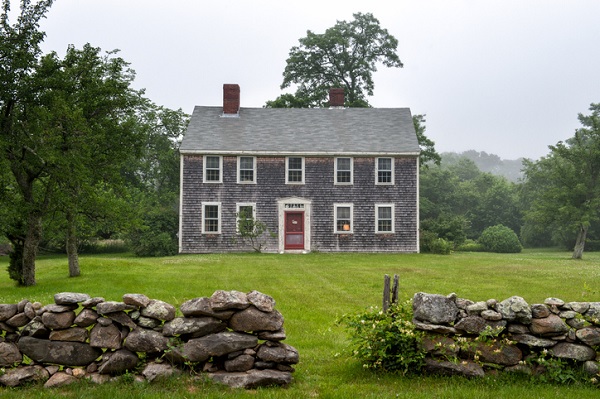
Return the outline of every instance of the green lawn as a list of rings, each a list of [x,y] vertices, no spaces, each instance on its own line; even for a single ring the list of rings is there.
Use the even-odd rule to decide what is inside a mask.
[[[53,294],[65,291],[80,292],[119,301],[124,293],[140,293],[178,305],[191,298],[210,295],[217,289],[246,291],[257,290],[275,297],[279,311],[284,315],[288,342],[300,351],[300,359],[293,384],[287,389],[273,388],[250,391],[239,391],[188,378],[150,384],[133,384],[125,381],[101,386],[84,384],[49,391],[42,388],[12,389],[0,388],[0,396],[14,398],[183,398],[187,397],[296,398],[320,397],[325,398],[514,398],[528,391],[527,398],[598,397],[598,388],[579,386],[536,386],[525,380],[487,378],[483,380],[468,380],[460,378],[409,378],[366,371],[347,353],[348,336],[346,331],[334,323],[344,313],[357,313],[372,305],[381,306],[383,274],[400,275],[400,298],[410,298],[418,291],[443,294],[454,292],[470,300],[503,299],[513,295],[522,296],[531,304],[552,296],[568,301],[600,301],[600,253],[586,253],[581,261],[571,260],[568,252],[530,250],[520,254],[458,253],[449,256],[417,254],[407,255],[381,254],[314,254],[300,255],[251,254],[229,255],[190,255],[165,258],[139,258],[123,255],[86,256],[81,258],[82,277],[69,278],[66,257],[42,257],[37,264],[37,286],[25,288],[15,287],[5,271],[8,259],[0,257],[0,303],[15,303],[24,298],[46,304],[53,302]]]

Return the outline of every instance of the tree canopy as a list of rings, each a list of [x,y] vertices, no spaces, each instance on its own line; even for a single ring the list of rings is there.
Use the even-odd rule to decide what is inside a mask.
[[[162,185],[174,192],[172,174],[178,174],[176,150],[179,136],[187,119],[181,111],[171,111],[155,105],[143,96],[145,92],[132,88],[135,73],[115,51],[106,53],[88,44],[79,49],[69,46],[63,59],[53,52],[43,55],[39,46],[45,35],[39,31],[39,23],[53,2],[21,0],[21,12],[15,24],[9,24],[10,1],[4,0],[0,23],[0,164],[1,198],[0,213],[2,233],[8,237],[13,247],[9,269],[11,277],[24,285],[35,285],[35,261],[43,233],[43,226],[51,226],[54,237],[65,236],[71,277],[79,274],[77,251],[79,229],[94,230],[90,225],[109,219],[124,226],[134,220],[132,193],[159,191]],[[176,200],[170,195],[169,200],[175,205]]]
[[[267,102],[267,107],[317,107],[325,105],[328,101],[328,90],[332,87],[344,88],[346,105],[352,107],[369,107],[367,96],[372,96],[374,88],[373,76],[379,62],[387,67],[402,67],[403,65],[396,53],[399,41],[385,29],[381,28],[378,20],[370,13],[355,13],[352,21],[339,21],[332,27],[321,34],[308,31],[306,37],[299,39],[300,44],[291,48],[283,75],[282,90],[297,84],[296,94],[285,94],[272,101]]]
[[[525,215],[527,224],[532,225],[531,229],[542,227],[555,232],[555,238],[571,236],[576,238],[572,257],[578,259],[582,257],[589,228],[600,219],[600,104],[590,104],[591,115],[578,114],[578,118],[582,127],[577,129],[573,137],[549,147],[551,151],[548,155],[535,162],[527,161],[525,169],[526,181],[524,187],[524,194],[530,203]]]

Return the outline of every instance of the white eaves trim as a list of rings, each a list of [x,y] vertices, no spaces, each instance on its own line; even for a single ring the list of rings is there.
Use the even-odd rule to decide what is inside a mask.
[[[187,155],[208,155],[237,156],[241,155],[256,156],[291,156],[322,157],[330,157],[334,156],[343,157],[397,157],[401,156],[406,157],[418,157],[421,152],[320,152],[316,151],[312,152],[301,152],[287,151],[283,152],[271,151],[229,151],[207,150],[180,150],[180,154]]]

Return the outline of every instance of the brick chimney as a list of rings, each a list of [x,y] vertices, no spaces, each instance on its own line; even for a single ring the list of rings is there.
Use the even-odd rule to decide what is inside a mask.
[[[342,88],[330,88],[329,95],[329,103],[330,107],[344,107],[344,89]]]
[[[239,111],[240,105],[240,88],[238,84],[223,84],[223,115],[237,115]]]

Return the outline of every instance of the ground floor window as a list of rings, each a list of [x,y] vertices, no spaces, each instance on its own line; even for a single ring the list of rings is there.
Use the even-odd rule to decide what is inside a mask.
[[[221,234],[221,202],[207,202],[202,204],[202,233],[213,234]]]
[[[375,229],[376,233],[394,233],[394,204],[375,204],[375,220],[376,218]]]
[[[252,231],[255,226],[256,214],[256,203],[237,203],[236,206],[236,210],[237,222],[236,224],[238,233],[248,233]]]
[[[337,233],[347,233],[345,234],[353,233],[353,204],[334,204],[334,232]]]

